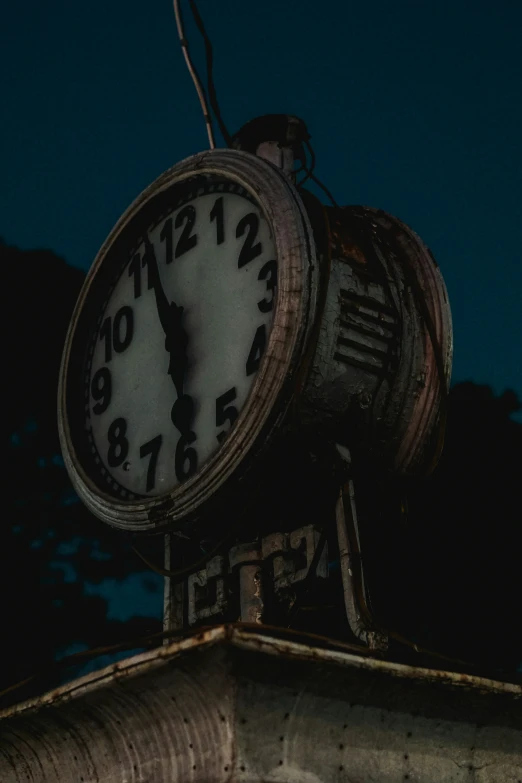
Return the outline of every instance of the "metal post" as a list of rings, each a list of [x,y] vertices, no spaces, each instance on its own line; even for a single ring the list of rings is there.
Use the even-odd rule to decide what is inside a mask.
[[[346,510],[343,497],[343,489],[340,490],[335,512],[337,533],[339,549],[341,574],[346,615],[350,628],[356,637],[372,649],[386,650],[388,646],[388,640],[387,635],[373,628],[368,613],[364,577],[360,555],[360,547],[353,482],[350,478],[347,483],[348,505]],[[349,526],[355,541],[355,547],[351,546],[348,531]],[[357,581],[361,598],[358,601],[356,586]],[[355,557],[359,561],[356,568]]]
[[[184,581],[173,582],[171,578],[165,576],[164,585],[164,607],[163,628],[164,632],[169,633],[183,630],[184,622]],[[165,542],[165,568],[170,571],[174,569],[174,548],[179,539],[175,542],[173,534],[167,533],[164,538]],[[166,644],[170,643],[171,638],[167,637],[164,642]]]
[[[256,543],[238,544],[230,550],[229,557],[230,566],[233,570],[239,569],[240,621],[250,623],[261,623],[264,607],[262,577],[262,554],[260,545]]]
[[[269,161],[283,170],[285,174],[293,180],[296,178],[293,173],[294,159],[293,150],[289,147],[281,147],[277,142],[271,141],[267,141],[261,143],[257,148],[256,155]]]

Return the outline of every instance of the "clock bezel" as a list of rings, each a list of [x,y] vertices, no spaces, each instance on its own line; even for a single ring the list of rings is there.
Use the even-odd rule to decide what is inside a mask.
[[[65,344],[59,378],[58,407],[59,434],[65,463],[76,491],[82,500],[95,515],[112,526],[134,532],[159,532],[169,529],[191,529],[211,513],[213,501],[234,478],[244,474],[245,463],[268,447],[292,396],[297,370],[307,346],[315,316],[317,293],[317,261],[312,231],[305,208],[294,186],[282,172],[270,163],[249,153],[235,150],[214,150],[192,156],[169,169],[144,190],[120,218],[98,253],[85,281],[72,317]],[[79,392],[89,337],[99,310],[101,297],[115,276],[114,259],[119,245],[127,246],[129,233],[136,237],[136,227],[147,222],[146,216],[158,199],[194,178],[204,176],[221,177],[235,182],[250,195],[263,213],[271,228],[278,264],[278,277],[272,324],[266,348],[247,398],[229,435],[213,455],[207,459],[191,478],[161,495],[130,500],[121,500],[102,489],[90,473],[85,453],[87,437],[84,422],[84,397]]]

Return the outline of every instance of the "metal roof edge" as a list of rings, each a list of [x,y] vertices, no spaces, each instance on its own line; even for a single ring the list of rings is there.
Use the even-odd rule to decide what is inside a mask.
[[[460,672],[414,666],[387,660],[370,654],[363,648],[331,640],[331,646],[324,646],[326,639],[321,638],[322,647],[318,643],[320,637],[264,626],[236,623],[201,629],[191,635],[122,660],[97,671],[71,681],[48,692],[0,711],[0,720],[31,711],[37,710],[44,706],[64,703],[117,681],[131,677],[140,676],[167,664],[181,656],[220,644],[226,644],[243,650],[291,659],[374,671],[401,680],[418,680],[450,686],[466,687],[477,692],[510,695],[518,699],[522,698],[522,686],[514,683],[505,682]]]

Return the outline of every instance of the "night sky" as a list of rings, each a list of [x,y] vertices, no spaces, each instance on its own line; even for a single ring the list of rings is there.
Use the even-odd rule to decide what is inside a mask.
[[[465,380],[491,384],[498,394],[509,386],[522,395],[522,331],[519,326],[522,267],[520,250],[522,149],[521,53],[522,3],[517,0],[469,3],[432,0],[355,3],[338,0],[199,0],[199,8],[214,46],[216,86],[225,122],[232,133],[253,116],[271,112],[294,113],[306,120],[317,157],[316,172],[341,204],[365,204],[385,209],[410,224],[431,248],[447,282],[454,318],[455,346],[453,382]],[[28,1],[4,5],[0,36],[2,87],[0,234],[6,242],[25,248],[48,247],[86,271],[110,229],[135,196],[168,167],[209,146],[199,104],[181,53],[170,1],[96,0],[86,3]],[[205,73],[203,47],[185,3],[185,19],[192,52],[201,73]]]

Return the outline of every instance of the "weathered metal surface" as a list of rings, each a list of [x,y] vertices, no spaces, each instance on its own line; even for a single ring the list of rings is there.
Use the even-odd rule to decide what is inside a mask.
[[[226,571],[225,560],[222,556],[216,556],[207,563],[206,567],[189,576],[187,580],[188,604],[188,625],[192,626],[201,621],[217,615],[223,615],[227,606],[225,575]]]
[[[204,567],[188,576],[185,583],[165,587],[165,630],[179,630],[201,624],[213,618],[219,622],[234,621],[253,623],[264,621],[271,622],[270,607],[265,607],[264,586],[271,584],[270,592],[292,604],[293,589],[309,577],[321,536],[319,531],[312,525],[306,525],[289,532],[276,532],[264,537],[259,541],[251,541],[233,545],[227,556],[217,555],[209,560]],[[313,571],[316,578],[328,579],[328,547],[324,540]],[[187,609],[185,618],[184,605],[183,586],[187,591]]]
[[[184,625],[183,606],[184,606],[185,582],[181,580],[175,580],[165,576],[164,582],[163,619],[163,630],[167,633],[182,630]],[[177,542],[173,534],[167,534],[164,536],[165,548],[165,569],[171,572],[175,570],[176,561],[175,558],[175,550]]]
[[[260,544],[255,542],[248,542],[234,546],[229,552],[230,569],[239,573],[240,620],[249,623],[261,623],[264,609],[261,561],[262,557]]]
[[[274,533],[263,538],[261,542],[263,558],[271,563],[271,574],[274,590],[278,592],[305,580],[308,576],[321,538],[320,533],[313,525],[306,525],[287,533]],[[328,578],[328,548],[325,542],[315,570],[315,576],[324,579]]]
[[[450,379],[453,346],[451,316],[444,280],[429,250],[409,227],[385,212],[365,207],[327,208],[330,236],[331,268],[316,352],[301,408],[316,433],[323,431],[334,441],[364,452],[375,463],[381,463],[400,474],[412,474],[424,471],[436,462],[442,441],[442,432],[437,440],[437,430],[443,422],[444,402]]]
[[[276,115],[272,114],[255,118],[247,123],[234,135],[232,144],[233,148],[246,151],[268,160],[274,165],[280,168],[294,181],[295,175],[293,168],[295,159],[302,160],[304,155],[303,148],[303,142],[310,138],[304,121],[295,116],[282,114]]]
[[[343,495],[341,491],[336,506],[336,524],[344,602],[347,620],[351,630],[357,639],[370,646],[373,630],[370,619],[360,604],[364,601],[365,608],[367,603],[365,599],[363,575],[361,573],[361,597],[363,601],[359,602],[357,598],[355,584],[355,560],[357,553],[352,551],[349,541]],[[351,480],[349,490],[354,486]]]
[[[238,781],[303,782],[397,783],[409,780],[418,783],[519,783],[522,778],[522,687],[466,675],[410,667],[348,652],[347,648],[321,649],[262,628],[223,626],[127,660],[0,714],[0,780],[4,783],[94,783],[157,783]]]

